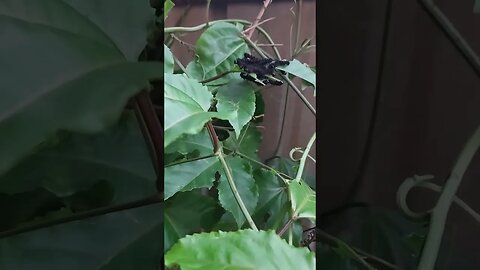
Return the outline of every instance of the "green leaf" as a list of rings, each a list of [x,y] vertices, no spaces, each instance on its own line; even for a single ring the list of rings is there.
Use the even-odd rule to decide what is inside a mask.
[[[111,214],[84,220],[63,224],[10,237],[0,240],[0,269],[5,270],[33,269],[38,270],[63,270],[67,269],[76,270],[90,269],[101,270],[152,269],[157,269],[162,256],[163,217],[160,205],[156,205]]]
[[[149,1],[113,0],[91,1],[79,0],[61,0],[84,16],[84,19],[93,22],[98,29],[114,43],[117,50],[121,51],[125,58],[132,61],[136,61],[146,44],[146,39],[148,31],[148,25],[153,23],[154,11],[150,6]],[[26,2],[35,2],[31,0],[23,0]],[[128,17],[128,22],[125,21]]]
[[[204,73],[203,68],[199,62],[195,60],[189,62],[186,67],[186,71],[189,77],[190,77],[198,81],[201,81],[205,79],[204,77]]]
[[[188,234],[201,231],[199,230],[209,231],[222,215],[223,210],[214,199],[194,192],[187,192],[183,193],[177,193],[170,199],[165,202],[164,215],[165,220],[164,237],[164,251],[166,251],[181,238]]]
[[[248,82],[244,81],[233,81],[219,88],[216,96],[217,102],[217,111],[226,114],[230,112],[231,114],[228,120],[234,129],[236,134],[236,138],[238,138],[243,127],[246,124],[250,121],[255,111],[255,95],[254,90]]]
[[[316,89],[316,75],[310,68],[307,64],[304,64],[297,60],[298,59],[294,59],[288,64],[290,65],[277,67],[278,70],[281,70],[291,74],[300,78],[308,82],[313,85],[314,89]]]
[[[479,14],[480,14],[480,0],[476,0],[475,2],[474,9],[474,13]]]
[[[60,197],[70,196],[81,190],[88,189],[100,180],[106,180],[114,190],[113,202],[118,203],[138,199],[143,196],[152,195],[155,191],[155,184],[156,176],[146,144],[134,113],[130,112],[124,114],[116,125],[101,133],[93,135],[70,133],[61,133],[57,143],[45,147],[20,163],[16,167],[0,178],[0,192],[11,194],[29,191],[42,187]]]
[[[12,91],[11,95],[5,95],[8,91],[3,94],[1,100],[0,112],[3,116],[0,120],[0,146],[3,150],[1,157],[0,173],[4,172],[46,138],[59,129],[86,132],[97,132],[101,130],[107,125],[113,122],[120,112],[122,107],[133,93],[138,92],[140,84],[146,84],[146,72],[152,73],[151,66],[147,66],[132,64],[121,64],[123,65],[112,66],[94,71],[73,81],[65,83],[57,88],[49,89],[42,94],[32,95],[28,100],[26,94]],[[105,106],[101,101],[109,100],[110,106]],[[101,84],[105,84],[100,93],[97,87]],[[117,79],[118,74],[123,74],[122,79]],[[84,85],[92,85],[86,89]],[[113,78],[116,83],[110,83]],[[12,141],[17,142],[12,145]]]
[[[232,158],[227,158],[227,163],[231,170],[234,181],[241,198],[243,201],[249,213],[252,214],[257,204],[259,194],[258,193],[258,188],[253,178],[251,166],[247,163],[242,161],[242,159],[238,157],[234,157]],[[224,209],[232,213],[240,229],[245,221],[245,218],[234,196],[227,179],[224,170],[220,170],[221,178],[218,186],[219,200]]]
[[[263,231],[242,230],[234,232],[217,232],[197,234],[183,238],[176,244],[171,249],[165,256],[165,266],[170,267],[178,265],[184,270],[239,269],[255,269],[270,270],[285,269],[308,270],[315,269],[315,255],[304,248],[296,248],[289,245],[272,231]]]
[[[244,53],[249,52],[247,44],[240,35],[240,31],[236,28],[234,24],[222,22],[213,25],[203,32],[197,41],[196,46],[196,53],[198,56],[198,61],[203,68],[204,74],[203,78],[209,78],[222,73],[233,69],[235,59],[243,57]],[[239,74],[228,74],[225,78],[239,78]]]
[[[165,45],[164,46],[164,72],[167,73],[173,73],[174,67],[174,61],[172,53],[170,49]]]
[[[291,201],[292,205],[293,217],[298,218],[310,218],[314,220],[316,219],[316,195],[314,191],[303,181],[290,181],[288,187]]]
[[[0,219],[0,232],[14,227],[21,223],[31,220],[36,217],[42,216],[51,211],[57,210],[63,207],[63,204],[60,199],[50,192],[42,188],[37,188],[37,189],[25,192],[14,194],[6,194],[0,193],[0,213],[2,213],[2,219]]]
[[[165,148],[165,153],[172,153],[177,152],[186,155],[195,151],[198,151],[198,156],[205,156],[213,154],[213,145],[207,130],[204,127],[201,132],[196,134],[190,135],[183,135],[178,139]]]
[[[170,11],[175,5],[171,0],[165,0],[164,5],[164,21],[167,18]]]
[[[268,225],[276,225],[283,221],[287,215],[288,211],[287,202],[288,204],[288,192],[286,184],[282,180],[278,178],[274,172],[263,169],[257,169],[254,173],[255,180],[258,186],[259,192],[259,199],[255,211],[256,220],[261,219],[268,213],[268,219],[263,221]],[[272,230],[277,228],[268,228]]]
[[[218,168],[219,164],[217,157],[212,157],[210,158],[202,159],[194,161],[182,163],[177,165],[166,167],[164,171],[165,180],[164,185],[164,195],[165,201],[179,191],[187,191],[201,187],[210,187],[213,185],[214,175]]]
[[[224,146],[230,150],[238,152],[251,158],[255,160],[260,161],[258,154],[258,150],[262,139],[262,135],[258,130],[255,124],[251,123],[245,126],[238,139],[234,136],[230,135],[228,139],[224,141]],[[250,163],[254,169],[259,166],[253,163]]]
[[[144,24],[141,18],[147,18],[152,11],[148,3],[140,4],[127,1],[70,1],[66,3],[59,0],[34,1],[30,0],[17,1],[5,0],[0,3],[0,50],[8,53],[0,54],[0,147],[3,151],[0,155],[0,176],[23,158],[34,151],[36,146],[60,130],[87,132],[99,132],[116,121],[128,99],[146,86],[149,80],[162,78],[162,65],[158,63],[133,63],[125,62],[125,57],[134,60],[145,45],[145,36],[142,29],[136,29],[138,23]],[[125,27],[125,13],[133,20]],[[133,28],[135,33],[128,30]],[[129,8],[133,3],[135,7]]]
[[[188,78],[185,74],[165,74],[164,83],[164,94],[165,128],[164,126],[165,134],[164,143],[166,147],[183,134],[195,134],[201,131],[205,123],[213,117],[224,119],[230,115],[214,112],[208,112],[210,107],[210,103],[213,97],[206,87],[202,85],[193,79]]]

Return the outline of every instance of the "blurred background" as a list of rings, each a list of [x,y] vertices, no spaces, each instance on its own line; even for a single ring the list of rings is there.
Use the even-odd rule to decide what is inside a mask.
[[[329,214],[319,219],[323,226],[330,232],[341,235],[370,251],[382,246],[393,251],[401,239],[390,238],[390,244],[381,243],[382,239],[352,240],[354,232],[364,223],[372,231],[383,227],[372,227],[373,220],[364,221],[365,217],[345,218],[347,212],[360,211],[354,205],[359,202],[397,212],[396,191],[405,178],[415,175],[433,174],[436,184],[443,185],[465,143],[480,123],[480,74],[463,57],[419,1],[363,0],[323,0],[317,2],[318,52],[318,69],[320,80],[318,95],[319,116],[318,139],[319,158],[318,167],[317,198],[320,211]],[[437,269],[480,269],[478,250],[480,235],[480,224],[457,206],[452,204]],[[480,14],[473,14],[474,0],[455,1],[435,0],[434,2],[450,21],[477,55],[480,55]],[[476,154],[456,194],[474,209],[480,212],[480,155]],[[430,209],[439,197],[437,192],[415,187],[408,197],[409,206],[417,211]],[[373,234],[364,230],[365,235]]]

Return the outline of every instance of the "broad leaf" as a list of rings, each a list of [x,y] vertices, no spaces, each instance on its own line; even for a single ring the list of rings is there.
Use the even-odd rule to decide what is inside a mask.
[[[172,143],[167,147],[165,149],[165,153],[172,153],[177,152],[186,155],[195,151],[198,151],[198,156],[205,156],[213,154],[213,147],[212,142],[208,133],[204,127],[201,132],[193,135],[184,135],[179,138]]]
[[[204,74],[203,78],[209,78],[222,73],[233,69],[235,59],[243,57],[244,53],[249,52],[247,45],[240,35],[240,31],[231,23],[220,22],[214,24],[201,34],[196,44],[196,53],[198,56],[198,61],[203,68]],[[224,78],[239,78],[239,74],[229,74]]]
[[[19,224],[33,219],[36,217],[46,215],[48,212],[60,209],[64,206],[60,199],[53,194],[42,188],[37,188],[37,189],[12,195],[0,193],[0,213],[2,213],[2,219],[0,219],[0,231],[2,231],[13,228]]]
[[[164,46],[164,72],[167,73],[173,73],[174,69],[174,61],[172,53],[170,49],[165,45]]]
[[[189,78],[183,74],[165,74],[164,82],[165,120],[165,137],[164,142],[166,147],[183,134],[194,134],[201,131],[205,123],[213,117],[224,119],[230,115],[214,112],[208,112],[211,100],[213,97],[206,87],[202,85],[195,80]]]
[[[293,218],[310,218],[314,220],[316,219],[316,195],[314,191],[303,181],[296,182],[298,181],[290,181],[288,186],[293,214]]]
[[[7,270],[33,269],[38,270],[63,270],[67,269],[76,270],[92,269],[99,270],[156,269],[161,261],[163,229],[163,217],[160,206],[156,205],[115,213],[80,221],[63,224],[6,238],[0,240],[0,269]]]
[[[233,81],[219,88],[216,95],[217,103],[217,111],[226,113],[230,112],[231,114],[228,120],[234,129],[236,134],[236,138],[238,138],[242,129],[251,119],[255,111],[255,97],[254,90],[248,82],[244,81]]]
[[[289,245],[272,231],[263,231],[242,230],[234,232],[217,232],[197,234],[183,238],[176,244],[171,249],[165,256],[165,266],[170,267],[178,264],[183,270],[237,269],[252,270],[256,269],[269,270],[287,269],[306,270],[310,270],[315,269],[315,255],[304,248],[296,248]]]
[[[249,213],[252,214],[257,204],[258,198],[258,188],[253,178],[251,166],[238,157],[227,158],[227,163],[231,169],[232,175],[234,181],[240,196]],[[245,221],[245,218],[234,196],[231,188],[226,177],[224,169],[220,170],[221,178],[218,186],[219,200],[223,208],[232,213],[240,229]]]
[[[145,45],[145,35],[142,29],[137,29],[138,24],[145,24],[152,11],[147,2],[142,5],[135,2],[135,7],[129,8],[132,3],[128,1],[72,1],[48,0],[44,1],[24,0],[19,1],[5,0],[0,2],[0,50],[7,53],[0,54],[0,150],[0,176],[23,158],[34,151],[36,146],[55,134],[58,130],[65,130],[91,133],[100,131],[115,122],[128,99],[146,86],[149,80],[162,78],[162,64],[156,63],[128,63],[125,59],[135,59]],[[136,20],[125,28],[125,13]]]
[[[136,60],[145,46],[148,29],[148,25],[153,23],[154,10],[150,6],[147,0],[136,1],[126,0],[104,0],[100,1],[70,0],[61,0],[69,5],[83,15],[85,19],[94,23],[98,29],[102,31],[115,45],[123,54],[125,58],[132,61]],[[31,2],[36,0],[28,0]]]
[[[316,74],[312,71],[308,65],[302,63],[296,59],[293,59],[290,63],[289,65],[285,66],[277,67],[278,70],[282,70],[286,72],[302,79],[308,82],[313,85],[314,89],[316,89]]]
[[[201,231],[199,230],[207,231],[211,230],[213,226],[221,216],[223,212],[223,210],[214,199],[194,192],[187,192],[183,193],[178,193],[165,202],[164,215],[165,220],[164,237],[164,253],[181,238],[188,234]]]
[[[108,182],[115,193],[113,202],[123,202],[138,199],[143,196],[152,195],[155,191],[155,173],[147,147],[133,111],[124,114],[118,124],[99,134],[89,135],[66,133],[61,133],[55,144],[48,145],[20,163],[16,167],[0,178],[0,192],[12,194],[33,190],[39,187],[43,187],[56,195],[61,197],[70,196],[78,191],[89,189],[100,180]]]
[[[217,157],[209,157],[211,158],[202,159],[190,162],[187,162],[167,167],[164,170],[165,181],[164,184],[164,195],[165,201],[179,191],[187,191],[201,187],[210,187],[213,185],[214,175],[218,168],[219,163]]]

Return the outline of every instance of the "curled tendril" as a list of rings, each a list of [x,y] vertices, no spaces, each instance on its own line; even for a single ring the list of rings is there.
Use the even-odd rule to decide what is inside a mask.
[[[409,217],[416,219],[424,219],[428,217],[431,212],[432,212],[433,208],[427,211],[421,212],[415,212],[410,209],[407,204],[406,199],[409,191],[416,186],[420,186],[427,181],[434,179],[434,175],[425,175],[421,176],[417,175],[412,176],[414,177],[407,177],[404,181],[400,186],[397,192],[397,203],[403,212]]]
[[[300,158],[294,158],[294,154],[297,153],[299,153],[303,155],[304,151],[302,148],[298,147],[294,147],[296,148],[291,149],[289,153],[289,156],[291,160],[296,162],[301,160],[301,156]],[[316,159],[309,155],[307,155],[312,161],[316,163]]]
[[[427,211],[421,212],[415,212],[410,209],[407,204],[406,199],[408,193],[412,188],[417,187],[421,187],[429,189],[440,193],[443,187],[427,181],[434,179],[433,175],[415,175],[406,179],[400,186],[397,192],[397,203],[403,212],[408,216],[414,219],[426,219],[433,210],[433,208]],[[476,221],[480,223],[480,214],[475,211],[466,203],[462,200],[454,195],[453,202],[473,217]]]

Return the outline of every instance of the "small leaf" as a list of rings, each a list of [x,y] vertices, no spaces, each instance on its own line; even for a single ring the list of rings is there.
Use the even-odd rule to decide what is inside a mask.
[[[258,188],[253,178],[251,166],[247,163],[243,162],[241,158],[237,157],[232,158],[227,158],[227,162],[231,170],[234,181],[241,198],[249,213],[252,214],[256,206],[258,199]],[[219,200],[223,208],[233,214],[239,228],[241,228],[245,220],[245,218],[234,196],[227,179],[223,168],[220,172],[221,176],[219,186],[218,184]]]
[[[224,119],[230,116],[228,112],[225,114],[214,112],[208,112],[210,107],[210,103],[213,97],[206,87],[197,82],[196,80],[188,78],[185,74],[170,74],[166,73],[164,80],[165,124],[164,131],[165,129],[164,147],[166,147],[183,134],[195,134],[201,131],[205,123],[213,117]]]
[[[175,5],[171,0],[165,0],[164,5],[164,21],[167,18],[170,11]]]
[[[216,96],[217,102],[217,111],[221,113],[226,113],[230,112],[231,114],[228,120],[234,129],[236,134],[236,138],[238,138],[243,127],[246,124],[250,121],[255,111],[255,96],[254,89],[246,81],[233,81],[219,88]]]
[[[314,89],[316,89],[316,74],[312,71],[308,65],[302,63],[296,59],[293,59],[290,63],[290,65],[277,67],[278,70],[281,70],[296,76],[308,82],[313,85]]]
[[[167,73],[173,73],[174,67],[174,61],[172,53],[170,49],[165,44],[164,47],[164,72]]]
[[[310,218],[314,220],[316,219],[316,194],[305,182],[301,181],[297,182],[298,181],[290,181],[288,188],[289,190],[290,198],[292,205],[293,216],[296,218]]]
[[[201,187],[212,187],[215,173],[218,169],[219,163],[217,157],[209,157],[211,158],[202,159],[190,162],[187,162],[165,168],[164,198],[166,200],[179,191],[186,191]]]
[[[242,230],[233,232],[217,232],[196,234],[183,238],[169,250],[165,256],[165,266],[170,267],[178,264],[182,270],[242,269],[252,269],[272,270],[285,269],[308,270],[315,269],[315,255],[304,248],[296,248],[287,244],[285,240],[281,239],[274,231],[263,231]]]
[[[204,78],[209,78],[233,69],[235,59],[243,57],[244,53],[249,52],[248,47],[244,40],[240,36],[240,32],[232,23],[221,22],[213,25],[203,32],[197,41],[196,46],[196,53],[198,56],[198,61],[204,69]],[[229,74],[225,77],[234,77],[234,74]],[[239,73],[235,76],[239,78]]]
[[[224,211],[223,210],[214,199],[194,192],[187,192],[183,193],[178,193],[165,202],[164,215],[165,220],[164,231],[164,253],[181,238],[188,234],[202,230],[207,231],[211,230],[213,226],[220,218]]]

